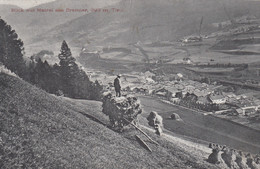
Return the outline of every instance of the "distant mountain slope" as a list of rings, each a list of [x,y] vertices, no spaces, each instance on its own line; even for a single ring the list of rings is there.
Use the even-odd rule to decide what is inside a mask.
[[[228,20],[234,17],[242,16],[249,13],[260,16],[256,6],[260,7],[260,2],[254,2],[252,3],[245,0],[223,0],[219,1],[211,0],[184,0],[180,1],[176,0],[164,0],[160,1],[154,0],[121,0],[121,2],[113,6],[124,11],[120,12],[113,12],[107,13],[101,12],[88,14],[77,18],[64,24],[58,26],[50,30],[46,33],[34,38],[31,42],[34,46],[40,46],[42,43],[45,46],[52,46],[62,40],[60,39],[66,39],[74,47],[80,48],[85,45],[91,48],[97,46],[121,45],[126,44],[135,43],[139,41],[143,42],[166,41],[174,41],[181,37],[193,34],[199,34],[199,29],[202,16],[203,18],[202,29],[201,31],[203,35],[212,32],[217,31],[217,28],[212,26],[212,23]]]
[[[1,18],[3,18],[11,14],[11,12],[12,14],[11,9],[19,9],[20,7],[13,5],[0,4],[0,14]]]
[[[101,112],[101,107],[100,103],[91,101],[84,101],[84,104],[79,104],[75,105],[69,101],[51,95],[15,77],[0,73],[0,158],[0,168],[185,168],[189,167],[196,168],[220,168],[220,167],[209,164],[203,160],[205,154],[199,151],[194,155],[189,154],[189,150],[182,149],[175,145],[155,136],[151,136],[160,143],[160,147],[149,143],[154,152],[150,153],[139,145],[131,136],[129,131],[125,133],[125,137],[86,117],[79,112],[84,110],[84,113],[91,114],[97,114]],[[132,130],[134,134],[138,134],[137,130]]]
[[[44,33],[55,26],[59,25],[78,17],[87,13],[84,12],[56,12],[55,13],[55,9],[63,9],[66,11],[66,8],[77,9],[82,9],[86,8],[88,9],[95,8],[99,8],[116,3],[119,0],[93,0],[89,1],[83,0],[79,0],[75,1],[71,0],[58,0],[51,2],[47,3],[31,8],[36,10],[39,9],[53,9],[54,12],[14,12],[10,15],[4,18],[8,23],[14,27],[23,40],[30,38],[39,34],[40,33]]]

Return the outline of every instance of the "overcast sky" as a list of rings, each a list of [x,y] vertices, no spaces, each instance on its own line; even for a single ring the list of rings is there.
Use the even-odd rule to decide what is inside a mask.
[[[39,5],[39,4],[46,3],[52,1],[56,1],[54,0],[0,0],[0,4],[9,4],[16,5],[23,8],[28,8]]]

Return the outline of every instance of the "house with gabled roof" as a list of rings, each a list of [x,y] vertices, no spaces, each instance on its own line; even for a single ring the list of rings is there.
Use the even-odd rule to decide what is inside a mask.
[[[214,104],[225,104],[227,100],[226,99],[223,95],[219,94],[211,94],[209,97],[210,101]]]

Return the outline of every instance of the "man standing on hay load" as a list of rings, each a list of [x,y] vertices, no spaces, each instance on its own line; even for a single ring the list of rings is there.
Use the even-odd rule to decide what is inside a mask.
[[[116,97],[121,97],[121,83],[120,79],[121,75],[117,75],[117,78],[114,79],[114,84],[116,95]]]

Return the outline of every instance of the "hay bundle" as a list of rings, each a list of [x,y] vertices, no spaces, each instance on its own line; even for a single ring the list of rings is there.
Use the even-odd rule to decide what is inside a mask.
[[[220,149],[216,148],[212,149],[212,152],[209,156],[207,160],[209,163],[216,164],[223,164],[224,163],[222,158],[221,157],[221,153]]]
[[[231,149],[224,145],[220,145],[212,143],[210,143],[208,147],[212,149],[212,153],[209,156],[207,161],[214,164],[219,164],[223,166],[224,168],[239,169],[256,169],[260,168],[260,156],[258,155],[254,155],[254,156],[249,153],[246,156],[242,151],[238,151],[234,149]],[[223,153],[220,152],[223,151]]]
[[[112,128],[116,128],[121,129],[125,126],[126,126],[131,122],[138,119],[137,118],[137,117],[142,111],[141,107],[140,102],[137,98],[133,96],[119,97],[115,97],[110,93],[103,97],[103,106],[102,104],[103,109],[102,112],[107,115],[109,116],[110,121]],[[127,121],[125,120],[123,119],[127,119]]]
[[[163,119],[157,112],[153,111],[151,112],[150,113],[148,117],[147,116],[148,124],[153,127],[154,127],[155,131],[156,129],[156,134],[161,135],[163,131],[162,132],[163,124]]]
[[[236,151],[227,147],[224,147],[223,149],[224,153],[222,154],[221,155],[222,158],[229,168],[239,168],[239,167],[236,162]]]
[[[182,120],[178,114],[177,113],[173,113],[170,118],[173,120],[179,121],[183,121]]]
[[[257,165],[255,161],[254,160],[254,159],[250,153],[247,155],[247,160],[246,164],[247,164],[249,168],[254,169],[259,169],[260,167],[260,166],[258,163]]]
[[[246,164],[247,160],[245,157],[244,153],[241,151],[239,151],[236,156],[236,162],[239,167],[239,169],[249,169],[248,165]]]

